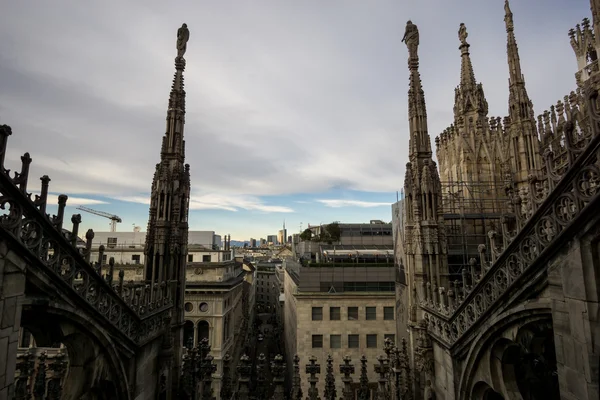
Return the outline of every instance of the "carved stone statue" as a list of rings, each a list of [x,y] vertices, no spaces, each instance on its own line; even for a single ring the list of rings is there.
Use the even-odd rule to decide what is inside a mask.
[[[181,57],[185,54],[190,34],[186,23],[185,23],[178,29],[177,34],[177,50],[178,52],[177,57]]]
[[[461,44],[467,44],[466,40],[468,36],[468,33],[466,27],[464,23],[461,23],[460,26],[458,33],[459,41],[460,39]]]
[[[419,34],[417,26],[409,20],[406,25],[405,33],[402,42],[406,43],[409,53],[409,57],[414,58],[418,57],[417,50],[418,52],[419,38]]]

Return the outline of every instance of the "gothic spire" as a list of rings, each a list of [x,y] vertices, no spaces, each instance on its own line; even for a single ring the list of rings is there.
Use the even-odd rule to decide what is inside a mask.
[[[189,38],[189,31],[185,23],[178,29],[177,36],[177,49],[178,53],[175,59],[175,72],[170,93],[167,114],[166,132],[163,141],[161,151],[161,160],[175,160],[183,164],[185,157],[185,142],[183,138],[185,118],[185,100],[184,79],[183,74],[186,64],[184,56]]]
[[[461,22],[458,34],[461,43],[459,47],[461,54],[461,75],[460,84],[461,88],[468,89],[474,89],[476,85],[475,77],[469,51],[470,44],[466,41],[468,34],[465,24]]]
[[[409,83],[408,101],[409,121],[410,136],[409,147],[409,157],[412,163],[419,159],[430,159],[432,155],[430,139],[427,127],[427,116],[424,93],[418,68],[419,66],[418,48],[419,42],[419,34],[417,26],[410,21],[407,22],[404,38],[401,40],[406,43],[409,53],[408,66],[410,74]]]
[[[505,15],[504,19],[506,27],[507,37],[507,57],[509,69],[509,115],[512,123],[532,118],[532,105],[527,93],[523,73],[522,75],[519,53],[514,31],[513,15],[510,8],[509,1],[505,0]]]
[[[468,112],[473,111],[484,116],[487,115],[488,105],[484,94],[482,85],[477,83],[475,78],[474,71],[469,51],[470,45],[467,41],[468,33],[465,24],[461,23],[459,28],[458,35],[460,42],[459,49],[461,53],[461,70],[460,83],[455,92],[455,102],[454,111],[456,116],[463,115]]]

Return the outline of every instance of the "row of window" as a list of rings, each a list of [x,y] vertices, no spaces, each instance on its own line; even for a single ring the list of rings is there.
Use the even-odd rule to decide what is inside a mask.
[[[342,335],[338,334],[329,334],[329,348],[334,349],[342,348]],[[360,334],[347,334],[347,348],[360,348]],[[366,348],[378,348],[378,334],[366,334]],[[314,334],[312,337],[312,348],[324,348],[324,335],[320,334]],[[388,339],[395,343],[395,334],[384,334],[384,341]]]
[[[329,320],[341,320],[341,307],[329,307]],[[347,307],[347,320],[359,320],[359,307]],[[365,320],[377,320],[377,307],[365,307]],[[323,307],[312,307],[312,321],[318,321],[323,320]],[[395,315],[394,307],[383,307],[383,320],[394,320],[394,313]]]

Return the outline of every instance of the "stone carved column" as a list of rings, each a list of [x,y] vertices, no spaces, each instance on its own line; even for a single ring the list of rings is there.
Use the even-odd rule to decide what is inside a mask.
[[[336,400],[337,395],[336,390],[335,383],[335,379],[333,371],[333,359],[331,355],[328,355],[327,359],[326,372],[325,382],[324,397],[325,400]]]
[[[308,393],[308,400],[319,400],[318,391],[316,387],[318,380],[317,374],[320,374],[321,370],[320,365],[316,363],[317,360],[315,356],[311,356],[309,359],[309,364],[306,365],[306,373],[310,375],[308,379],[310,386]]]
[[[367,372],[367,358],[363,355],[360,360],[361,364],[361,373],[359,383],[360,381],[360,385],[357,400],[370,400],[371,398],[370,392],[369,383]]]
[[[285,400],[284,379],[285,381],[284,374],[286,367],[282,355],[278,354],[271,363],[271,374],[273,378],[273,383],[275,387],[273,395],[271,400]]]

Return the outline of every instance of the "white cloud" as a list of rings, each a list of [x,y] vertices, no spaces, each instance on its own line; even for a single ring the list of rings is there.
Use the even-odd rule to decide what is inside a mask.
[[[109,204],[108,202],[101,200],[94,199],[88,198],[76,197],[68,196],[67,205],[73,207],[89,205]],[[58,194],[47,194],[47,205],[53,206],[58,204]],[[33,192],[30,198],[34,199],[36,194],[39,196],[40,192]]]
[[[348,207],[359,207],[364,208],[381,207],[383,206],[390,207],[392,203],[376,202],[372,202],[355,200],[333,199],[321,199],[317,201],[329,207],[335,208]]]
[[[262,200],[253,196],[237,195],[203,194],[190,196],[190,210],[206,210],[210,209],[217,210],[223,210],[235,212],[241,210],[256,211],[268,213],[291,213],[295,211],[289,207],[265,204]],[[143,204],[150,204],[150,200],[149,196],[126,196],[124,197],[114,197],[119,200]]]
[[[432,138],[451,123],[454,89],[460,77],[460,54],[456,32],[461,21],[467,23],[471,55],[477,80],[483,83],[491,115],[506,115],[508,92],[503,2],[472,0],[414,2],[378,1],[286,2],[272,1],[246,3],[185,1],[179,8],[162,2],[124,3],[110,0],[72,3],[41,2],[33,8],[23,1],[11,1],[2,11],[4,20],[0,27],[0,98],[2,122],[13,126],[6,159],[15,166],[22,151],[29,151],[33,159],[32,176],[51,175],[51,191],[130,198],[149,190],[155,165],[158,161],[175,55],[174,37],[184,6],[191,36],[186,55],[186,157],[191,166],[192,186],[230,200],[200,197],[193,202],[196,209],[254,210],[268,212],[292,212],[286,207],[263,204],[258,198],[267,195],[324,192],[332,188],[394,192],[402,186],[408,146],[406,47],[401,42],[406,19],[412,19],[420,28],[420,69],[427,101],[429,131]],[[524,74],[537,114],[574,88],[575,62],[566,32],[590,12],[585,0],[565,7],[542,0],[530,0],[512,5]],[[544,9],[544,24],[528,23],[539,18],[539,9]]]

